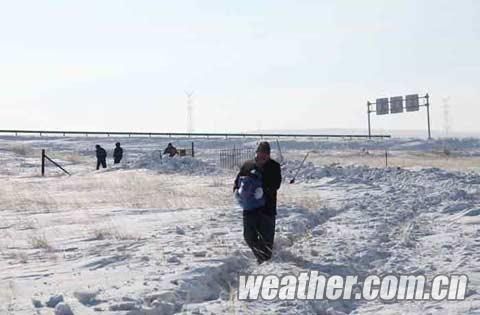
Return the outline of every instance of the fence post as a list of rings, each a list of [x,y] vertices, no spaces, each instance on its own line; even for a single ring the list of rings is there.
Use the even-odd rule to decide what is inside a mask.
[[[194,142],[192,142],[192,156],[193,158],[195,154],[194,153]]]
[[[44,176],[45,172],[45,149],[42,149],[42,153],[41,168],[41,175]]]
[[[385,166],[388,167],[388,153],[386,148],[385,151]]]

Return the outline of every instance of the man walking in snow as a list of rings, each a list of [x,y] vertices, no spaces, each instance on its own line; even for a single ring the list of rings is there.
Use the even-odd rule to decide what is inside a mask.
[[[119,164],[123,156],[123,147],[122,149],[119,142],[117,142],[114,151],[113,155],[114,159],[114,164]]]
[[[255,159],[247,161],[243,164],[234,182],[234,193],[242,199],[243,190],[247,190],[246,186],[247,180],[243,180],[258,172],[261,180],[261,187],[254,189],[253,198],[264,198],[263,205],[252,209],[243,205],[252,204],[259,204],[254,201],[253,203],[245,202],[242,205],[244,209],[243,214],[244,238],[247,244],[252,250],[259,264],[270,259],[272,256],[273,243],[274,241],[277,200],[277,191],[280,187],[282,181],[280,164],[274,160],[270,158],[270,144],[267,142],[261,142],[258,146]]]
[[[106,160],[107,154],[105,150],[99,145],[97,143],[96,148],[97,166],[96,168],[98,171],[101,164],[103,168],[106,168]]]

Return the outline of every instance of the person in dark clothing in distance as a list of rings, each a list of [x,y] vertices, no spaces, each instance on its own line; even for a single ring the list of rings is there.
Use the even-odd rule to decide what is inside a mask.
[[[123,147],[122,149],[119,142],[117,142],[114,151],[113,155],[114,159],[114,164],[119,164],[123,156]]]
[[[253,169],[258,170],[262,174],[263,190],[265,198],[265,206],[253,210],[243,211],[244,238],[247,244],[252,250],[259,264],[271,259],[274,240],[277,202],[277,191],[280,187],[282,181],[280,164],[274,160],[270,158],[270,146],[268,142],[261,142],[258,146],[255,159],[247,161],[243,164],[234,182],[234,192],[239,189],[239,180],[240,176],[247,176]]]
[[[106,168],[106,160],[107,154],[105,150],[99,145],[97,143],[96,148],[97,165],[96,169],[99,170],[100,166],[101,164],[103,168]]]
[[[163,153],[163,154],[167,154],[171,157],[172,157],[179,153],[178,152],[176,148],[171,144],[173,143],[168,143],[168,144]]]

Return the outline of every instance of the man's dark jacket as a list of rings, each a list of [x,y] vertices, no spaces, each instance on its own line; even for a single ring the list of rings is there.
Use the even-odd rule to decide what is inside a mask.
[[[104,160],[106,158],[107,154],[105,150],[101,147],[100,147],[96,149],[96,157],[100,160]]]
[[[114,155],[113,153],[114,158],[120,160],[123,156],[123,149],[120,147],[116,147],[114,150]]]
[[[280,187],[282,179],[281,174],[281,168],[279,163],[271,159],[270,158],[261,169],[257,167],[254,160],[250,160],[245,162],[242,166],[235,180],[234,185],[234,190],[239,188],[239,176],[248,176],[251,170],[255,169],[259,170],[262,174],[263,182],[263,188],[266,199],[266,205],[255,211],[261,211],[266,214],[273,216],[277,214],[276,207],[277,209],[277,191]]]

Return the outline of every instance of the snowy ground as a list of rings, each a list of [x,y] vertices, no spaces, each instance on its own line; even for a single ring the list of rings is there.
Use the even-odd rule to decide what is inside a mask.
[[[218,168],[218,150],[226,148],[254,147],[257,140],[195,140],[196,158],[160,159],[159,150],[172,140],[178,147],[189,147],[191,139],[129,138],[79,138],[1,137],[0,143],[0,314],[54,314],[55,295],[61,295],[75,314],[326,314],[480,314],[480,139],[426,141],[407,139],[390,139],[386,141],[352,141],[280,140],[284,160],[283,174],[286,179],[280,190],[275,253],[272,261],[258,266],[242,238],[241,212],[232,199],[231,188],[234,172]],[[291,274],[314,269],[328,275],[407,273],[431,275],[466,273],[470,279],[468,298],[460,302],[399,302],[393,303],[349,301],[267,301],[242,302],[235,299],[235,289],[238,273]],[[127,155],[122,165],[95,172],[94,145],[98,143],[107,148],[110,158],[116,140],[121,141]],[[66,176],[49,164],[46,178],[40,177],[39,157],[41,148],[74,175]],[[312,153],[294,185],[287,183],[306,152]],[[385,149],[387,148],[389,168],[385,168]],[[274,156],[280,156],[273,140]]]

